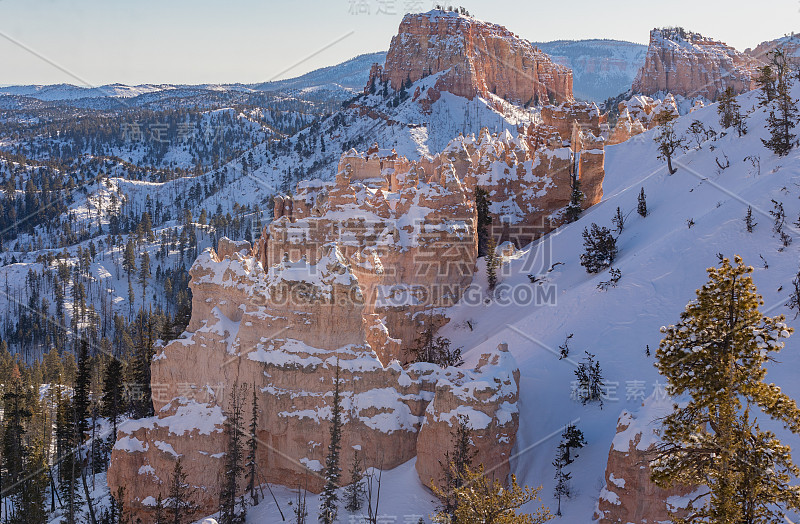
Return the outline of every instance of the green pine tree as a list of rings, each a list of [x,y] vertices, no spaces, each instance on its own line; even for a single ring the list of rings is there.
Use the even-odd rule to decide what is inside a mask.
[[[761,140],[766,147],[778,155],[783,156],[787,155],[796,144],[796,137],[792,131],[797,126],[798,114],[797,100],[793,99],[790,92],[791,82],[788,72],[778,73],[774,99],[770,104],[770,111],[767,120],[767,128],[770,133],[770,140]]]
[[[492,218],[489,209],[488,191],[477,185],[474,194],[477,216],[478,257],[486,255],[488,247],[489,235],[490,235],[489,226],[492,222]]]
[[[362,508],[366,492],[363,481],[364,479],[364,473],[362,469],[361,462],[358,452],[356,450],[354,453],[350,471],[350,482],[345,491],[345,508],[350,512],[356,512]]]
[[[258,493],[256,489],[258,485],[257,474],[258,428],[258,402],[257,389],[254,382],[251,409],[251,415],[247,445],[248,452],[245,466],[247,470],[246,476],[247,478],[247,491],[249,492],[252,504],[254,505],[258,504]]]
[[[662,160],[666,160],[669,174],[672,175],[678,171],[673,167],[672,161],[676,153],[684,148],[684,139],[678,136],[674,128],[674,114],[663,112],[656,116],[656,122],[658,125],[658,134],[654,139],[658,146],[658,159]]]
[[[486,261],[486,266],[488,287],[490,294],[493,293],[497,283],[497,272],[498,262],[496,252],[496,243],[493,237],[490,237],[488,241],[487,252],[485,257]]]
[[[771,519],[746,521],[743,503],[755,496],[776,501],[777,506],[758,510],[780,515],[781,508],[800,509],[800,494],[783,473],[796,471],[785,448],[771,434],[762,432],[748,422],[741,409],[755,406],[796,433],[800,431],[800,412],[794,400],[783,394],[777,386],[764,382],[766,371],[764,366],[783,346],[782,340],[790,336],[792,329],[785,324],[783,316],[769,317],[758,311],[763,302],[752,280],[753,268],[746,266],[738,255],[732,264],[724,258],[720,267],[708,269],[709,280],[697,293],[697,298],[688,304],[677,324],[662,328],[664,337],[658,349],[656,367],[667,378],[669,395],[688,399],[685,404],[675,405],[674,411],[662,420],[662,441],[651,464],[653,481],[662,488],[679,484],[708,486],[711,495],[708,501],[691,508],[691,516],[685,521],[736,524],[744,522],[779,522]],[[754,476],[750,468],[765,460],[773,464]]]
[[[565,212],[565,218],[567,223],[575,222],[580,216],[582,212],[582,203],[585,198],[584,194],[580,188],[580,182],[576,175],[571,176],[571,192],[570,201],[566,207]]]
[[[237,506],[237,495],[240,475],[242,471],[242,456],[243,452],[241,438],[243,430],[242,421],[242,399],[245,389],[234,383],[230,396],[229,406],[224,424],[228,441],[223,468],[223,484],[220,494],[220,502],[219,519],[221,524],[237,524],[244,522]]]
[[[648,215],[648,212],[645,192],[643,186],[638,197],[637,207],[637,211],[640,216],[645,217]]]
[[[453,517],[457,511],[458,505],[457,490],[462,487],[468,471],[477,452],[474,448],[472,441],[472,433],[467,417],[459,416],[452,432],[452,448],[444,453],[444,461],[440,461],[442,472],[440,487],[441,512]]]
[[[734,91],[731,86],[727,86],[718,99],[718,111],[720,118],[720,123],[723,128],[735,127],[739,136],[746,134],[746,124],[739,105]]]
[[[325,484],[320,497],[320,507],[319,520],[325,524],[334,524],[338,513],[338,491],[341,473],[340,460],[342,421],[342,413],[340,391],[340,368],[337,360],[335,371],[330,430],[330,439],[324,472]]]

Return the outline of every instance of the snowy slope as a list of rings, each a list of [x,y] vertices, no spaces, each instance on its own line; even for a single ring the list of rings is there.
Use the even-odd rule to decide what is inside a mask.
[[[679,171],[671,177],[656,156],[653,130],[607,150],[604,200],[575,223],[560,229],[530,247],[529,251],[511,263],[502,281],[509,286],[529,286],[526,274],[536,269],[523,267],[531,254],[544,253],[565,264],[546,276],[557,289],[557,303],[551,306],[503,306],[496,302],[488,307],[456,307],[453,320],[444,331],[457,344],[470,348],[471,357],[506,340],[521,367],[521,424],[513,470],[527,484],[545,486],[545,501],[552,504],[553,460],[560,427],[575,420],[589,443],[572,468],[578,495],[564,505],[564,522],[590,522],[603,479],[608,450],[614,435],[617,417],[624,408],[635,412],[642,398],[626,398],[628,387],[642,381],[648,397],[660,381],[651,358],[645,355],[646,344],[655,352],[660,339],[659,326],[675,322],[694,291],[706,281],[705,268],[717,264],[717,252],[729,257],[739,254],[756,269],[754,280],[765,299],[764,313],[787,314],[788,287],[798,270],[798,242],[781,252],[782,243],[771,232],[771,198],[784,203],[787,216],[786,231],[798,240],[800,231],[791,225],[800,214],[800,150],[780,159],[764,148],[759,139],[765,136],[763,110],[749,118],[750,133],[742,138],[730,134],[678,158]],[[623,272],[619,287],[605,292],[596,289],[597,282],[608,280],[608,273],[591,276],[579,265],[583,228],[594,222],[609,227],[618,205],[629,218],[618,242],[619,256],[614,265]],[[607,400],[603,409],[570,401],[574,364],[552,355],[570,332],[573,363],[581,360],[585,349],[597,355],[607,381],[618,384],[615,400]],[[800,361],[800,336],[793,337],[768,375],[792,397],[800,398],[800,386],[794,377]],[[719,130],[715,105],[681,118],[677,127],[682,133],[695,118]],[[650,215],[643,219],[635,212],[639,188],[645,187]],[[753,234],[747,234],[742,220],[750,204],[759,223]],[[744,110],[752,108],[755,92],[740,97]],[[718,156],[724,165],[723,153],[730,159],[730,167],[721,173],[715,161]],[[760,156],[761,176],[746,157]],[[472,318],[475,331],[467,332],[457,327]],[[769,269],[763,269],[760,254],[769,262]],[[797,436],[786,441],[800,446]],[[789,314],[789,325],[799,325]],[[690,218],[696,225],[687,227]]]

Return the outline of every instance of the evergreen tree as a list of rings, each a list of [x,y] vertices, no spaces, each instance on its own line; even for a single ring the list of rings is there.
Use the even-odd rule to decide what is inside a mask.
[[[135,248],[134,244],[133,239],[129,237],[125,247],[122,264],[127,274],[129,282],[132,273],[136,271],[136,259]]]
[[[488,192],[480,186],[476,186],[474,195],[477,214],[478,255],[479,257],[487,255],[489,236],[489,226],[492,222],[492,217],[489,210]]]
[[[757,224],[753,219],[752,212],[752,207],[748,205],[748,207],[745,219],[745,223],[747,232],[752,233],[754,229]]]
[[[554,487],[554,496],[557,501],[557,507],[556,516],[562,516],[561,506],[562,498],[569,497],[571,493],[571,487],[570,482],[572,473],[565,471],[566,463],[563,456],[559,450],[552,464],[556,469],[555,477],[556,483]]]
[[[585,252],[580,257],[581,261],[581,265],[585,267],[588,273],[597,273],[611,266],[617,255],[616,240],[608,228],[601,227],[592,222],[591,229],[584,228],[583,235]]]
[[[149,254],[146,250],[142,252],[140,261],[139,272],[139,282],[142,288],[142,294],[143,304],[144,304],[147,282],[151,275],[150,264],[150,258]]]
[[[437,364],[442,367],[459,366],[463,363],[462,352],[462,348],[451,348],[451,341],[443,336],[435,336],[435,327],[431,319],[424,330],[416,340],[410,351],[413,353],[415,362],[424,362]]]
[[[612,222],[615,227],[618,234],[621,234],[624,229],[625,217],[622,213],[620,207],[617,207],[615,215],[612,219]]]
[[[530,502],[540,500],[538,494],[541,488],[519,487],[515,476],[511,474],[511,483],[507,488],[498,480],[489,478],[484,472],[483,465],[479,465],[475,470],[468,468],[464,472],[463,485],[455,491],[455,496],[458,501],[458,506],[454,514],[454,521],[460,524],[541,524],[553,518],[548,509],[543,506],[539,507],[533,514],[518,514],[517,510]],[[434,493],[441,498],[445,494],[440,488],[433,486]],[[447,522],[450,517],[444,512],[437,517]]]
[[[646,217],[648,213],[645,192],[643,186],[638,197],[637,210],[638,214],[643,217]]]
[[[88,341],[83,337],[80,342],[80,347],[78,357],[78,368],[75,383],[73,405],[77,425],[76,430],[78,434],[78,445],[82,442],[88,427],[88,420],[90,400],[91,376],[91,364],[88,353]]]
[[[759,96],[759,106],[767,106],[775,97],[775,80],[773,71],[771,66],[768,64],[763,66],[759,70],[759,74],[756,81],[761,90]]]
[[[718,111],[720,118],[720,123],[723,128],[735,127],[739,136],[746,134],[746,124],[732,86],[727,86],[718,99]]]
[[[697,298],[687,305],[677,324],[662,328],[664,336],[658,349],[656,367],[667,378],[669,395],[689,398],[685,404],[675,404],[674,411],[662,419],[661,444],[651,465],[653,482],[662,487],[679,484],[708,486],[711,495],[700,507],[689,506],[691,514],[686,522],[710,522],[732,524],[743,522],[778,522],[782,517],[782,508],[800,510],[800,494],[796,487],[789,486],[787,472],[796,475],[798,471],[790,461],[788,450],[772,434],[763,432],[748,421],[750,406],[754,406],[795,433],[800,432],[800,412],[794,400],[786,396],[776,385],[764,383],[766,372],[764,365],[785,345],[781,340],[790,336],[792,329],[786,325],[782,316],[767,317],[758,310],[764,303],[752,281],[753,268],[746,266],[738,255],[732,265],[728,259],[723,259],[720,268],[708,268],[709,280],[697,293]],[[753,521],[744,520],[748,502],[755,498],[770,504],[759,509],[765,516]],[[752,475],[752,467],[767,463],[760,474]]]
[[[137,340],[135,349],[136,353],[133,358],[132,374],[137,389],[135,398],[130,399],[132,413],[136,419],[153,415],[152,393],[150,383],[150,364],[154,354],[155,336],[155,321],[152,315],[140,310],[136,320]]]
[[[478,450],[473,450],[472,435],[468,419],[463,416],[459,416],[455,427],[452,433],[452,449],[445,452],[444,461],[439,463],[442,469],[441,486],[439,496],[442,503],[441,512],[454,517],[458,504],[458,499],[456,495],[456,490],[462,487],[468,471]]]
[[[658,159],[662,160],[666,160],[669,174],[672,175],[678,170],[673,168],[672,161],[676,153],[684,147],[684,139],[678,136],[674,128],[674,116],[666,112],[662,112],[657,115],[656,120],[659,131],[655,139],[658,145]]]
[[[582,203],[585,198],[584,194],[580,188],[580,182],[575,173],[571,177],[571,191],[570,202],[566,207],[565,214],[566,222],[569,223],[575,222],[580,216],[582,212]],[[575,170],[573,165],[573,171]]]
[[[258,485],[257,476],[257,461],[258,439],[258,404],[257,389],[254,383],[251,407],[251,415],[247,445],[248,452],[245,466],[247,470],[247,488],[253,505],[258,505],[258,494],[256,489]]]
[[[767,127],[770,133],[770,140],[761,140],[767,148],[780,156],[788,155],[789,151],[796,145],[796,136],[791,132],[797,124],[798,116],[797,100],[793,99],[791,95],[791,81],[785,56],[780,52],[776,50],[773,61],[777,68],[774,100],[770,104],[770,111],[767,120]]]
[[[559,445],[559,449],[564,456],[566,465],[572,464],[578,455],[571,452],[572,449],[582,449],[586,444],[582,431],[572,424],[568,424],[562,434],[562,439]]]
[[[325,484],[320,497],[320,509],[319,520],[325,524],[333,524],[336,520],[338,509],[338,496],[337,491],[341,474],[340,459],[342,420],[342,414],[340,392],[340,368],[337,360],[335,371],[333,398],[330,431],[330,439],[324,472]]]
[[[191,498],[194,493],[194,489],[189,486],[187,482],[187,476],[183,470],[181,459],[177,458],[169,483],[169,495],[167,507],[171,524],[182,524],[191,518],[195,512],[195,508],[191,502]]]
[[[578,455],[571,452],[572,449],[579,449],[586,445],[582,432],[573,425],[569,423],[565,428],[558,446],[555,460],[552,462],[556,469],[555,480],[554,495],[558,502],[556,515],[561,516],[561,503],[563,497],[569,497],[571,494],[571,488],[570,483],[571,477],[571,473],[565,471],[565,467],[571,464]]]
[[[498,264],[496,252],[496,244],[494,238],[490,236],[488,243],[486,257],[485,255],[486,264],[488,288],[491,295],[493,293],[497,283],[497,270]]]
[[[578,397],[584,405],[590,402],[599,402],[601,409],[603,405],[603,393],[604,381],[599,363],[595,359],[595,355],[585,351],[586,354],[585,361],[580,363],[574,371],[576,377]]]
[[[219,515],[221,524],[239,524],[243,521],[237,507],[237,495],[240,475],[242,471],[242,457],[243,453],[241,437],[243,431],[242,422],[242,396],[246,390],[243,386],[241,389],[235,382],[230,395],[229,406],[224,424],[228,440],[223,472],[223,484],[220,493],[220,504]]]
[[[156,500],[156,504],[154,510],[154,524],[167,524],[167,518],[163,500],[160,492]]]
[[[363,471],[361,465],[361,461],[357,451],[354,453],[350,471],[350,482],[345,491],[345,499],[346,503],[345,508],[350,512],[354,512],[360,510],[363,505],[364,499],[366,492],[363,481],[364,477]]]
[[[790,310],[796,310],[794,319],[800,316],[800,270],[792,281],[792,289],[791,294],[789,300],[786,305]]]

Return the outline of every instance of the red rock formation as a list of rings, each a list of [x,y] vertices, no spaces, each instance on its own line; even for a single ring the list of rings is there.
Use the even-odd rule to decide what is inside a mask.
[[[671,517],[686,517],[686,512],[684,506],[688,500],[687,496],[696,490],[682,486],[666,490],[658,487],[650,479],[650,461],[653,457],[653,451],[658,441],[658,425],[657,418],[668,412],[672,405],[669,399],[655,401],[651,396],[637,416],[628,411],[623,411],[618,420],[617,431],[610,450],[605,476],[606,485],[601,491],[595,518],[599,520],[599,524],[614,524],[623,523],[652,524],[671,521]]]
[[[320,473],[328,444],[335,368],[339,367],[343,409],[342,464],[349,464],[357,450],[366,467],[393,468],[415,457],[419,443],[426,450],[447,447],[451,439],[440,441],[443,424],[452,419],[453,399],[457,395],[459,413],[475,414],[474,434],[479,455],[499,466],[498,473],[508,475],[507,461],[517,433],[517,366],[505,348],[483,356],[475,369],[447,368],[421,363],[402,368],[397,361],[382,362],[368,342],[367,330],[371,327],[356,275],[341,252],[333,246],[313,264],[285,259],[267,270],[240,244],[222,243],[223,258],[209,248],[192,266],[193,314],[185,337],[168,343],[151,362],[155,416],[121,424],[107,477],[113,493],[125,486],[125,506],[144,522],[152,522],[152,509],[160,493],[165,498],[175,461],[181,458],[199,515],[213,513],[218,502],[227,438],[223,423],[233,387],[248,385],[247,404],[255,387],[258,397],[258,464],[265,481],[291,486],[303,485],[316,492],[324,485]],[[436,458],[423,453],[419,467],[426,472],[439,465],[426,463]]]
[[[640,70],[632,86],[633,92],[648,95],[659,93],[670,93],[690,98],[701,96],[714,101],[719,93],[730,85],[738,93],[753,89],[755,86],[753,81],[759,62],[749,55],[742,53],[723,43],[682,29],[654,29],[650,34],[650,42],[644,65]]]
[[[779,48],[784,52],[787,57],[791,61],[796,65],[800,65],[800,35],[796,34],[792,34],[773,40],[763,42],[754,48],[745,50],[745,54],[750,56],[759,61],[766,62],[770,60],[770,53]]]
[[[476,137],[457,137],[438,155],[415,162],[375,146],[363,154],[353,150],[342,155],[335,182],[303,181],[292,197],[276,197],[273,220],[252,250],[247,242],[220,241],[217,251],[206,250],[191,267],[192,315],[185,338],[169,342],[151,363],[154,416],[121,425],[107,477],[112,490],[125,486],[125,505],[146,523],[158,495],[166,496],[166,483],[178,457],[182,457],[190,485],[197,487],[192,499],[201,512],[210,513],[216,506],[227,437],[223,426],[232,388],[238,383],[257,388],[259,407],[259,467],[266,481],[318,491],[323,485],[319,474],[328,443],[327,423],[330,418],[334,368],[340,367],[344,409],[342,460],[347,465],[357,449],[365,466],[392,468],[417,456],[417,471],[425,484],[435,477],[443,451],[450,445],[453,423],[459,414],[468,417],[479,460],[504,480],[517,429],[518,370],[506,347],[482,356],[476,369],[442,368],[431,364],[410,364],[407,350],[427,322],[437,326],[447,321],[439,309],[457,303],[472,281],[477,259],[474,192],[478,184],[488,190],[495,235],[524,244],[556,226],[570,195],[570,172],[576,168],[589,206],[602,197],[603,139],[590,132],[600,121],[596,108],[565,104],[550,111],[559,119],[522,129],[518,137],[490,135],[486,128]],[[562,126],[572,134],[563,139],[556,129]]]
[[[570,69],[555,63],[543,52],[503,27],[453,12],[435,10],[427,13],[406,15],[401,22],[398,34],[393,37],[384,68],[373,66],[365,93],[369,91],[375,78],[387,82],[397,91],[409,80],[413,82],[425,76],[440,73],[435,86],[435,90],[448,92],[471,99],[476,95],[488,98],[492,93],[521,105],[539,100],[543,103],[553,100],[559,103],[572,99],[572,73]]]

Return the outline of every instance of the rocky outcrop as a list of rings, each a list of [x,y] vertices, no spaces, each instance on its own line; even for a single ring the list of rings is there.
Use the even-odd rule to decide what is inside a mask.
[[[650,42],[644,65],[637,75],[632,87],[634,93],[648,95],[659,93],[670,93],[690,98],[702,96],[709,100],[715,100],[717,96],[729,86],[739,93],[755,88],[754,80],[760,62],[751,56],[740,52],[721,42],[679,28],[653,29],[650,34]]]
[[[745,50],[745,54],[749,55],[755,59],[766,63],[771,59],[770,54],[777,49],[781,49],[789,60],[796,65],[800,64],[800,35],[794,33],[777,39],[763,42],[754,48]]]
[[[490,383],[473,380],[462,380],[457,383],[441,380],[437,384],[434,398],[426,410],[424,423],[417,440],[417,458],[416,467],[420,480],[429,487],[441,478],[442,465],[448,461],[444,454],[449,448],[441,444],[453,441],[454,427],[461,419],[470,428],[473,442],[478,451],[473,461],[477,464],[485,464],[486,474],[505,483],[509,473],[510,443],[517,437],[510,432],[518,428],[518,412],[517,408],[519,373],[505,343],[501,344],[497,353],[482,356],[475,370],[477,374],[487,369],[505,370],[505,374],[494,372]]]
[[[624,410],[618,420],[617,431],[610,449],[605,476],[605,485],[600,494],[595,519],[599,519],[599,524],[635,523],[640,524],[655,524],[686,516],[685,504],[694,497],[696,489],[683,486],[667,489],[656,486],[650,479],[650,462],[659,439],[658,434],[658,418],[668,413],[672,405],[669,399],[656,400],[652,397],[645,401],[641,410],[636,414]]]
[[[167,497],[167,483],[178,457],[182,460],[198,515],[212,513],[217,505],[228,436],[225,421],[235,390],[248,408],[255,389],[258,405],[258,468],[264,481],[319,491],[324,483],[320,474],[329,442],[327,427],[332,413],[332,394],[338,370],[343,412],[342,463],[348,465],[357,452],[366,467],[392,468],[416,456],[418,447],[426,451],[419,457],[418,468],[426,474],[438,465],[427,463],[440,457],[435,451],[448,448],[455,415],[465,415],[472,425],[479,458],[500,465],[499,476],[508,475],[508,459],[517,431],[518,370],[506,346],[483,356],[474,369],[445,368],[423,363],[403,367],[395,360],[383,362],[368,341],[369,318],[356,274],[342,252],[333,245],[313,263],[286,259],[265,270],[246,245],[224,242],[218,253],[208,249],[192,266],[193,317],[185,335],[160,350],[151,364],[155,416],[121,424],[107,477],[113,493],[124,485],[125,505],[145,523],[153,521],[151,512],[158,496]]]
[[[608,144],[613,145],[623,142],[645,131],[654,127],[658,124],[660,114],[665,113],[674,117],[679,116],[679,112],[675,99],[670,93],[663,100],[655,99],[642,95],[636,95],[625,101],[620,102],[618,106],[618,119],[608,138]],[[696,99],[694,107],[702,107],[702,102]]]
[[[429,75],[437,75],[435,90],[439,92],[445,91],[471,99],[477,95],[488,99],[493,94],[519,104],[547,103],[551,101],[558,103],[572,99],[572,73],[570,69],[555,63],[543,52],[503,27],[450,11],[433,10],[427,13],[406,15],[401,22],[397,36],[393,37],[384,67],[373,67],[365,93],[369,91],[374,81],[385,81],[395,90]]]
[[[478,460],[504,481],[518,426],[518,369],[506,345],[479,357],[473,368],[441,368],[433,364],[415,363],[408,349],[426,326],[434,329],[447,321],[445,309],[459,301],[472,284],[477,258],[475,189],[479,186],[487,189],[493,234],[505,255],[558,225],[570,196],[572,174],[580,178],[587,208],[602,198],[604,139],[594,134],[602,120],[595,106],[567,103],[549,109],[542,123],[521,128],[518,135],[481,133],[452,140],[440,154],[414,161],[375,145],[364,153],[352,150],[342,155],[335,181],[301,181],[294,195],[275,197],[274,218],[254,247],[222,238],[216,250],[206,250],[191,268],[192,316],[184,336],[159,349],[151,364],[154,417],[121,424],[107,477],[112,490],[125,486],[125,505],[146,523],[158,495],[167,496],[166,482],[180,457],[193,490],[192,500],[201,513],[211,513],[217,504],[229,430],[225,423],[235,390],[249,403],[254,390],[258,405],[258,467],[264,481],[320,491],[337,370],[342,397],[343,419],[342,463],[348,465],[357,451],[365,467],[393,468],[416,456],[418,476],[427,484],[437,477],[443,453],[451,444],[454,426],[460,418],[469,423]]]

